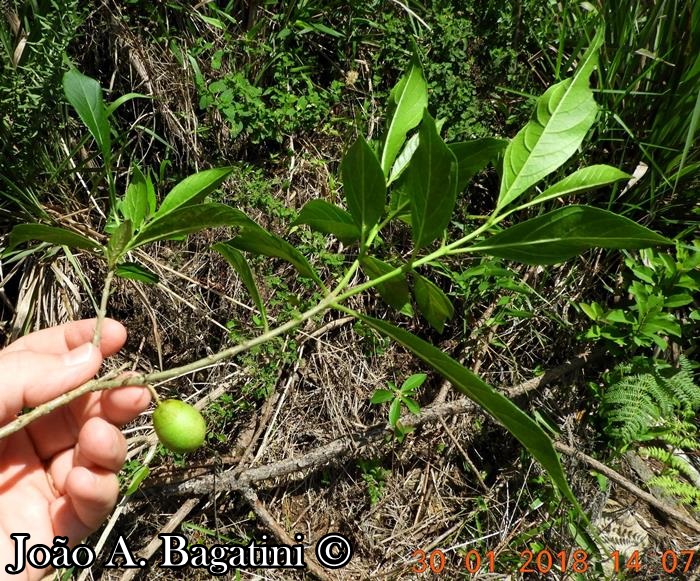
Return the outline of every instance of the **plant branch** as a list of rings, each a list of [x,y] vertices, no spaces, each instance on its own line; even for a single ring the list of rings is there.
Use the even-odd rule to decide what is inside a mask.
[[[292,546],[295,542],[286,531],[275,519],[259,499],[256,491],[250,487],[246,487],[241,491],[244,497],[260,521],[272,532],[279,542],[285,545]],[[321,581],[331,581],[333,578],[328,575],[315,559],[307,555],[306,558],[306,564],[310,573],[315,577]]]
[[[335,289],[316,305],[295,319],[256,337],[214,354],[179,367],[148,374],[137,374],[115,379],[95,379],[40,405],[0,428],[0,440],[20,430],[36,420],[88,393],[132,385],[148,385],[197,371],[235,356],[290,331],[303,322],[332,307],[337,307],[345,300],[379,284],[422,265],[447,255],[450,251],[471,240],[502,219],[505,215],[489,221],[464,237],[427,255],[383,275],[350,288],[341,293],[348,283],[359,266],[358,259],[352,264]],[[107,274],[103,291],[93,344],[98,346],[101,336],[101,326],[106,314],[106,308],[114,272],[111,268]],[[368,238],[369,243],[378,231]]]
[[[110,295],[112,282],[114,275],[114,271],[111,267],[107,272],[103,288],[100,305],[97,314],[95,329],[92,342],[92,345],[99,348],[101,340],[103,322],[106,316],[108,300]]]
[[[361,447],[381,440],[393,434],[389,424],[377,424],[362,433],[347,435],[332,441],[301,456],[284,460],[238,473],[216,474],[216,487],[236,488],[236,482],[244,482],[247,486],[265,480],[284,476],[307,469],[314,469],[325,463],[340,460],[346,455],[358,451]],[[400,418],[401,425],[416,428],[443,418],[479,410],[478,406],[468,398],[464,397],[447,403],[443,402],[423,407],[418,415],[409,413]],[[557,380],[566,374],[580,369],[588,359],[583,354],[573,358],[571,362],[560,365],[540,376],[503,390],[509,396],[516,395],[520,396],[539,389]],[[176,494],[200,494],[212,488],[214,476],[209,475],[199,478],[187,478],[187,482],[167,487]],[[350,311],[345,306],[339,310]]]
[[[34,421],[88,393],[119,387],[138,385],[146,385],[167,380],[202,369],[239,354],[290,331],[303,322],[328,309],[336,298],[332,294],[312,308],[308,310],[299,317],[254,338],[240,343],[232,347],[185,365],[158,372],[146,374],[134,374],[114,379],[98,379],[92,380],[43,404],[20,416],[0,428],[0,440],[22,429]]]
[[[400,275],[411,271],[418,267],[451,254],[454,254],[456,249],[469,242],[494,225],[502,220],[508,214],[504,214],[488,221],[484,224],[462,238],[448,245],[441,247],[429,254],[406,263],[385,274],[350,288],[335,299],[335,303],[340,303],[349,298],[357,294]]]

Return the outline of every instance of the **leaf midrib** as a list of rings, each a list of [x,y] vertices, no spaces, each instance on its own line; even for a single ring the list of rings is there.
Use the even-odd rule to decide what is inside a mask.
[[[385,168],[387,152],[387,145],[391,137],[399,116],[396,114],[400,111],[401,107],[405,100],[410,84],[415,72],[415,66],[412,66],[406,81],[405,85],[398,101],[397,100],[396,108],[387,132],[387,138],[382,153],[381,166],[383,174],[387,175],[391,168]]]
[[[570,80],[569,84],[554,110],[550,112],[549,107],[546,108],[549,115],[545,126],[536,118],[528,123],[535,122],[543,128],[543,132],[539,135],[535,144],[529,151],[527,158],[517,173],[515,171],[513,180],[506,191],[498,197],[502,200],[498,205],[503,206],[511,202],[508,195],[515,189],[514,187],[518,182],[521,175],[532,159],[536,157],[542,157],[542,154],[535,153],[542,142],[543,137],[547,132],[547,127],[557,115],[561,113],[560,109],[562,105],[566,100],[573,88],[577,87],[578,75],[574,75]],[[587,60],[580,65],[579,71],[585,71],[591,58],[596,54],[593,50]],[[526,147],[524,141],[522,146]],[[510,164],[512,168],[512,160]]]

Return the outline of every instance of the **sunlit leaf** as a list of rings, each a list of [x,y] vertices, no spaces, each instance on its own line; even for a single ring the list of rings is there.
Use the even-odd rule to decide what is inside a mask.
[[[427,374],[423,373],[418,373],[410,376],[405,380],[401,387],[401,393],[412,393],[417,389],[425,382],[427,378]]]
[[[626,218],[605,210],[587,206],[572,205],[517,224],[471,247],[471,250],[528,264],[541,265],[560,263],[593,247],[623,249],[636,249],[659,245],[673,245],[672,241]]]
[[[232,167],[222,167],[202,171],[189,176],[185,178],[172,188],[162,202],[156,213],[155,218],[159,218],[170,212],[183,206],[197,204],[203,201],[206,196],[218,188],[225,179],[230,175],[234,168]]]
[[[378,404],[385,403],[392,400],[394,396],[393,392],[385,389],[379,389],[375,391],[370,400],[371,404]]]
[[[419,65],[414,62],[409,70],[400,80],[391,92],[389,99],[389,113],[390,119],[384,142],[381,159],[381,165],[384,175],[389,176],[393,164],[406,138],[407,133],[419,124],[428,103],[427,85]]]
[[[228,226],[246,226],[255,223],[241,211],[223,204],[213,203],[199,204],[178,208],[160,217],[156,217],[142,228],[142,229],[133,239],[129,248],[133,248],[157,241],[182,237],[209,228]]]
[[[420,414],[421,409],[419,404],[414,400],[410,398],[403,398],[402,401],[406,406],[410,412],[416,415]]]
[[[132,172],[131,179],[123,200],[119,205],[119,209],[125,219],[131,220],[134,230],[138,231],[146,219],[155,212],[156,199],[153,185],[149,176],[143,174],[138,166],[135,165]]]
[[[509,144],[504,154],[503,173],[497,205],[498,209],[505,207],[544,177],[557,169],[577,150],[594,121],[597,113],[597,106],[589,85],[589,77],[597,62],[597,56],[603,37],[600,30],[581,60],[574,76],[550,87],[537,101],[536,107],[531,119]]]
[[[387,186],[400,178],[403,173],[410,162],[419,144],[419,136],[416,132],[411,138],[407,140],[404,146],[394,163],[391,171],[391,175],[387,182]],[[442,118],[435,121],[437,132],[440,133],[446,119]]]
[[[389,423],[391,426],[395,426],[400,418],[401,414],[401,400],[397,398],[397,399],[393,400],[390,406],[388,417]]]
[[[76,68],[72,68],[63,75],[63,83],[64,93],[68,101],[73,107],[95,140],[105,160],[109,160],[111,153],[111,137],[107,111],[104,104],[102,90],[98,81],[82,74]]]
[[[547,200],[573,194],[592,190],[622,180],[631,178],[630,175],[618,169],[611,166],[601,164],[585,167],[578,170],[554,184],[535,197],[523,206],[528,206],[543,202]]]
[[[145,466],[141,466],[134,474],[125,492],[125,496],[129,496],[136,492],[140,486],[141,483],[149,476],[150,472],[149,467]]]

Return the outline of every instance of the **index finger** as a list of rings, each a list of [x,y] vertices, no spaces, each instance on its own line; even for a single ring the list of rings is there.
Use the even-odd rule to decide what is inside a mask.
[[[62,354],[91,341],[95,330],[96,318],[76,321],[38,331],[22,337],[4,349],[4,353],[26,350],[37,352],[55,354]],[[126,339],[126,330],[120,323],[112,319],[106,318],[103,323],[100,347],[103,356],[113,355],[121,348]]]

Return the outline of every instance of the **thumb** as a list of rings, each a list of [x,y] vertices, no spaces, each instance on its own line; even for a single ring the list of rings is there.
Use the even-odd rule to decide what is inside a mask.
[[[96,374],[102,362],[102,356],[99,350],[90,343],[86,343],[72,350],[62,354],[39,353],[27,350],[23,350],[0,355],[0,421],[5,422],[10,420],[25,407],[35,407],[52,399],[86,382]]]

